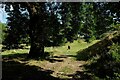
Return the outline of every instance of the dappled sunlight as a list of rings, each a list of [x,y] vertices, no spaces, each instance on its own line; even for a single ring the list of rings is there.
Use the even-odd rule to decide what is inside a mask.
[[[46,57],[43,59],[32,59],[28,58],[28,54],[29,48],[28,49],[24,48],[26,49],[16,49],[8,50],[4,51],[1,53],[3,57],[3,61],[7,63],[8,62],[14,61],[19,63],[22,64],[30,66],[35,66],[40,68],[40,69],[42,68],[44,70],[50,70],[54,71],[49,75],[56,77],[60,77],[62,79],[73,79],[71,78],[79,79],[83,78],[84,79],[83,73],[78,75],[77,71],[84,71],[83,65],[87,64],[87,62],[83,60],[77,61],[78,55],[77,56],[77,51],[81,51],[88,47],[89,46],[90,46],[98,42],[100,40],[96,40],[90,43],[84,42],[80,42],[76,40],[72,43],[67,43],[63,46],[57,47],[45,47],[45,51]],[[80,59],[80,57],[82,58],[86,57],[86,55],[79,56]],[[68,51],[67,47],[68,48],[68,44],[71,48]],[[78,77],[81,75],[81,78]],[[19,74],[23,75],[22,73]],[[18,64],[14,65],[17,66],[17,65]],[[30,76],[32,74],[31,72]],[[10,65],[12,66],[11,63]],[[12,76],[14,75],[13,73]],[[71,73],[71,77],[70,75]],[[86,75],[85,76],[86,78]]]
[[[93,0],[93,3],[89,2],[80,2],[74,3],[75,0],[73,2],[69,3],[58,2],[55,0],[51,1],[47,0],[48,1],[43,3],[35,2],[25,2],[21,3],[17,2],[16,3],[12,2],[8,3],[0,3],[0,9],[4,11],[8,15],[3,17],[6,18],[7,22],[3,23],[0,21],[0,36],[0,49],[3,63],[2,64],[3,69],[2,72],[3,72],[2,76],[3,76],[2,80],[120,80],[120,7],[120,3],[118,2],[114,3],[102,2],[99,3],[99,0],[95,1]]]
[[[2,80],[32,80],[30,79],[35,80],[43,80],[43,79],[47,80],[52,79],[52,80],[56,80],[58,79],[53,77],[49,74],[52,74],[54,72],[50,70],[45,70],[39,67],[33,66],[28,65],[14,61],[3,61],[3,71],[2,75],[4,75],[2,78]]]

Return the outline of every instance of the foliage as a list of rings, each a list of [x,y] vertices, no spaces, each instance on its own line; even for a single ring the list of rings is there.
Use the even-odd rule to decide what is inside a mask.
[[[0,42],[1,44],[3,40],[4,41],[6,34],[5,33],[6,29],[6,25],[2,23],[0,23]]]
[[[114,12],[118,13],[115,9],[115,12],[113,6],[118,6],[118,4],[112,3],[114,4],[102,3],[88,3],[90,2],[84,3],[65,3],[55,2],[35,3],[30,3],[24,2],[26,3],[5,3],[5,9],[7,13],[10,16],[6,19],[8,19],[8,30],[7,32],[8,34],[4,42],[2,43],[9,49],[14,48],[18,48],[21,43],[29,43],[31,46],[29,54],[39,56],[44,55],[44,47],[47,46],[57,46],[61,45],[62,42],[63,44],[68,41],[72,43],[74,39],[77,39],[77,35],[79,31],[80,32],[83,33],[84,37],[85,38],[87,42],[91,42],[95,39],[101,37],[99,36],[105,32],[113,30],[113,26],[109,26],[114,23],[113,22]],[[116,15],[117,17],[120,15]],[[11,8],[12,6],[12,10]]]
[[[78,21],[77,17],[78,13],[74,12],[78,7],[76,7],[80,5],[79,4],[76,6],[77,3],[73,4],[69,3],[65,3],[65,5],[63,8],[60,3],[49,2],[47,3],[5,3],[5,9],[7,13],[10,16],[6,19],[8,19],[8,32],[7,30],[8,35],[5,40],[3,44],[9,49],[15,48],[19,48],[19,46],[20,44],[25,42],[30,43],[31,46],[30,51],[29,53],[33,56],[34,54],[32,53],[35,53],[39,56],[43,54],[44,52],[44,46],[56,46],[60,45],[60,43],[66,42],[66,37],[68,41],[72,40],[77,33],[78,27],[78,23],[75,22]],[[65,17],[66,13],[67,14],[72,15],[72,21],[67,21],[68,17]],[[71,23],[70,32],[68,29],[67,31],[67,26],[63,25],[68,22]],[[66,4],[67,4],[71,7],[68,9],[70,10],[64,8],[67,8]],[[11,8],[12,6],[12,10]],[[68,10],[68,12],[66,11]],[[75,6],[72,6],[73,5]],[[70,11],[70,14],[69,13]]]
[[[94,12],[96,19],[96,24],[95,28],[98,36],[104,33],[112,30],[113,26],[109,26],[114,23],[113,22],[114,15],[113,17],[112,13],[110,13],[111,11],[108,6],[107,3],[95,3],[94,6],[95,12]],[[112,4],[114,4],[113,2]],[[112,6],[112,5],[111,4],[111,6]]]
[[[102,34],[109,31],[113,30],[113,26],[110,26],[113,24],[113,20],[114,16],[112,14],[111,16],[110,9],[109,10],[108,5],[105,5],[108,3],[101,3],[103,2],[99,3],[93,3],[85,2],[87,3],[82,3],[80,7],[80,15],[79,13],[80,17],[80,25],[79,30],[85,37],[83,38],[85,38],[87,42],[91,42],[92,40],[99,39],[101,34]]]
[[[22,8],[19,9],[19,5],[18,4],[14,4],[12,7],[13,9],[11,10],[8,9],[12,8],[10,6],[11,5],[6,5],[6,7],[9,7],[11,8],[8,8],[6,8],[6,11],[9,16],[10,17],[7,17],[8,22],[7,23],[7,29],[6,33],[7,35],[4,41],[3,40],[3,45],[6,45],[6,48],[9,49],[15,48],[19,48],[19,46],[21,43],[25,43],[29,41],[28,34],[28,30],[27,26],[29,25],[25,24],[29,22],[27,21],[28,19],[28,15],[25,11],[23,14],[22,10],[23,11],[27,10]]]
[[[94,41],[95,37],[94,36],[95,36],[95,33],[96,33],[95,26],[96,26],[96,18],[95,18],[95,15],[94,12],[96,11],[94,10],[94,5],[93,5],[94,3],[82,3],[81,7],[80,7],[80,21],[81,21],[81,24],[80,24],[80,30],[82,33],[85,33],[87,36],[90,36],[90,38],[85,38],[88,39],[87,41],[89,42],[90,41],[93,39]],[[91,38],[91,40],[89,40]],[[94,37],[94,38],[93,37]]]
[[[115,30],[119,30],[120,32],[120,24],[116,24],[114,27]]]
[[[120,66],[119,68],[120,64],[120,44],[116,43],[117,44],[112,43],[114,44],[110,47],[110,49],[106,54],[106,51],[105,51],[100,55],[98,59],[94,59],[91,64],[87,65],[86,68],[86,69],[92,73],[93,74],[95,75],[93,76],[99,77],[101,79],[117,80],[119,80],[120,78]]]
[[[116,43],[116,45],[114,42],[113,44],[110,48],[109,53],[115,61],[120,62],[120,44]]]
[[[64,37],[65,37],[67,41],[72,42],[73,42],[74,39],[76,39],[77,34],[79,30],[80,19],[79,15],[80,17],[80,9],[81,3],[62,3],[61,7],[62,9],[62,14],[61,12],[62,20],[61,18],[63,25],[64,28],[63,31],[65,33]]]

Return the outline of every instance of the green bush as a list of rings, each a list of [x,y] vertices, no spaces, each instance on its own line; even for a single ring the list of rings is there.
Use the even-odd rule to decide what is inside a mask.
[[[91,63],[91,64],[88,65],[84,67],[86,68],[86,69],[96,77],[99,77],[100,79],[107,80],[120,80],[120,44],[116,43],[113,43],[112,46],[110,46],[108,51],[103,51],[105,52],[101,53],[102,54],[98,56],[101,56],[97,59],[93,59]]]
[[[6,34],[5,33],[6,29],[6,25],[2,23],[0,23],[0,44],[5,38]]]
[[[120,62],[120,46],[117,42],[116,44],[112,43],[114,44],[110,47],[109,53],[116,62]]]

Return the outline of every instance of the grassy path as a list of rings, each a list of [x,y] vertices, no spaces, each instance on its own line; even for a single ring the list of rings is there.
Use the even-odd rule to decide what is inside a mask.
[[[18,78],[21,77],[26,79],[27,80],[26,78],[29,78],[32,75],[38,75],[38,72],[40,72],[39,75],[41,75],[41,71],[43,73],[44,71],[45,75],[46,76],[42,76],[43,78],[47,76],[51,78],[68,79],[72,79],[74,74],[79,71],[80,72],[84,71],[83,70],[83,65],[86,64],[86,61],[80,61],[76,60],[77,51],[84,49],[93,44],[97,42],[98,41],[95,41],[91,43],[82,42],[80,43],[77,41],[73,42],[75,43],[67,43],[65,46],[52,48],[52,47],[45,48],[46,53],[47,52],[49,52],[53,55],[51,57],[43,61],[39,60],[26,59],[26,56],[29,50],[27,49],[21,49],[5,51],[1,53],[3,56],[3,74],[6,80],[8,79],[11,80],[24,80],[20,78],[21,79],[16,79],[15,75],[16,77],[16,74]],[[37,78],[39,77],[39,79],[34,79],[37,80],[41,80],[41,78],[40,76],[33,76],[33,78]],[[71,49],[69,50],[67,50],[67,46],[70,45],[71,47]],[[31,72],[32,69],[36,71],[35,72]],[[18,75],[17,74],[19,71],[19,73]],[[10,74],[13,73],[15,74]],[[10,75],[12,76],[7,76]],[[34,67],[32,68],[30,67]],[[20,67],[21,66],[23,67]],[[35,67],[35,70],[34,68]]]
[[[83,61],[79,61],[73,60],[75,59],[66,55],[57,55],[59,56],[55,56],[48,61],[41,61],[43,62],[39,61],[33,61],[35,60],[28,62],[29,65],[33,65],[38,66],[42,68],[47,70],[51,70],[54,71],[51,75],[55,77],[64,78],[72,78],[66,75],[73,74],[75,74],[77,70],[78,71],[83,71],[83,69],[82,65],[83,65],[87,62]]]

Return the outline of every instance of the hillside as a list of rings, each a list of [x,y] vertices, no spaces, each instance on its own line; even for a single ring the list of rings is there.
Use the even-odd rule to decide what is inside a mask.
[[[114,31],[112,32],[101,40],[94,44],[95,45],[90,46],[87,48],[81,51],[81,50],[77,52],[78,54],[78,60],[87,60],[96,55],[100,54],[104,51],[110,48],[109,47],[111,44],[112,46],[113,41],[115,43],[120,41],[120,31]]]

